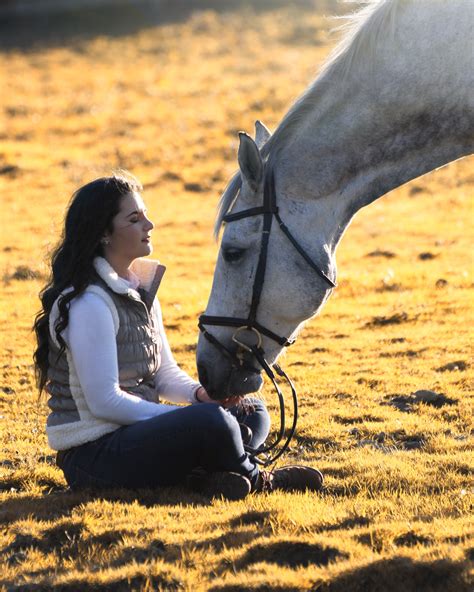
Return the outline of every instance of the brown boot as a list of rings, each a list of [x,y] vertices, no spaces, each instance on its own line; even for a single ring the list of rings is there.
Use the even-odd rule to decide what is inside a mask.
[[[194,491],[210,497],[223,497],[229,500],[239,500],[244,498],[251,492],[251,485],[250,480],[246,477],[237,473],[231,472],[207,472],[202,469],[197,469],[187,476],[186,481],[187,486]]]
[[[312,468],[300,465],[290,465],[271,471],[261,470],[254,491],[257,492],[271,492],[277,489],[288,491],[320,491],[323,486],[323,476],[320,471]]]

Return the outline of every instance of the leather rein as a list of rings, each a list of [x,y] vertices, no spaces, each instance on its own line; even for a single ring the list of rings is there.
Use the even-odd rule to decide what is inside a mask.
[[[247,318],[200,315],[198,325],[205,338],[230,360],[232,370],[246,369],[259,374],[259,371],[245,362],[245,354],[249,353],[253,355],[272,382],[279,398],[280,412],[280,429],[276,440],[269,445],[256,449],[249,446],[243,447],[259,465],[267,466],[273,463],[287,450],[295,432],[298,416],[298,404],[296,390],[291,380],[277,363],[269,364],[265,358],[265,353],[262,347],[262,334],[284,347],[288,347],[296,341],[278,335],[257,321],[257,313],[263,288],[267,263],[270,233],[274,217],[282,231],[296,250],[313,270],[333,289],[336,285],[307,254],[291,233],[280,217],[276,202],[275,179],[271,169],[265,177],[263,206],[251,208],[235,213],[228,213],[223,218],[223,223],[230,223],[244,218],[263,215],[263,226],[259,257],[254,280],[252,298],[249,314]],[[268,456],[283,440],[285,432],[285,409],[284,398],[276,379],[275,373],[286,381],[291,390],[293,406],[293,421],[285,440],[280,449],[272,456]],[[204,325],[230,327],[236,328],[231,340],[238,345],[234,353],[206,329]],[[245,343],[240,333],[252,334],[254,344]],[[257,457],[265,454],[264,460]]]

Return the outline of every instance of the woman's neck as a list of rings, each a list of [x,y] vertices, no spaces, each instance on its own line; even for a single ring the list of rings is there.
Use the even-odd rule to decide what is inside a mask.
[[[104,257],[118,275],[120,278],[130,281],[131,277],[129,269],[131,265],[132,261],[121,258],[109,253],[105,253]]]

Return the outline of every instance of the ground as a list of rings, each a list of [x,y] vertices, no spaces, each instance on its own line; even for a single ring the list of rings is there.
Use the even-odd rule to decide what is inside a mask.
[[[39,28],[2,25],[0,124],[1,275],[0,350],[0,501],[1,590],[275,590],[461,592],[469,590],[469,561],[473,555],[470,507],[471,424],[473,363],[469,355],[469,329],[472,322],[472,158],[456,162],[398,189],[358,214],[338,250],[339,287],[318,318],[311,322],[282,362],[296,383],[302,407],[298,433],[287,460],[318,466],[327,478],[322,495],[277,493],[250,497],[240,502],[213,501],[180,489],[126,493],[118,490],[99,497],[69,492],[45,438],[46,401],[38,399],[32,366],[33,336],[31,327],[47,272],[47,256],[58,239],[65,207],[75,187],[118,166],[129,169],[144,182],[144,197],[157,227],[154,232],[155,256],[169,267],[160,293],[169,340],[180,365],[195,377],[196,319],[207,303],[217,249],[211,233],[217,199],[236,166],[237,130],[251,131],[257,117],[273,129],[296,97],[311,80],[338,37],[329,33],[334,24],[325,16],[348,9],[335,2],[203,2],[205,10],[188,9],[190,3],[180,2],[167,13],[134,13],[116,22],[105,17],[44,21]],[[262,391],[276,419],[276,408],[268,384]],[[413,395],[424,388],[437,395]]]

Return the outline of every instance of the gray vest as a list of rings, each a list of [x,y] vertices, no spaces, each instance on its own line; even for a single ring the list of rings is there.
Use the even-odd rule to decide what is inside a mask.
[[[160,367],[161,338],[150,313],[155,294],[138,288],[142,300],[137,300],[127,295],[116,293],[99,276],[92,284],[104,290],[112,300],[118,314],[119,326],[116,337],[120,388],[145,400],[158,401],[154,391],[153,377]],[[47,426],[55,426],[80,421],[80,415],[71,392],[69,363],[65,352],[59,355],[60,350],[49,336],[49,362],[47,390],[49,394],[48,405],[51,411],[47,420]]]

